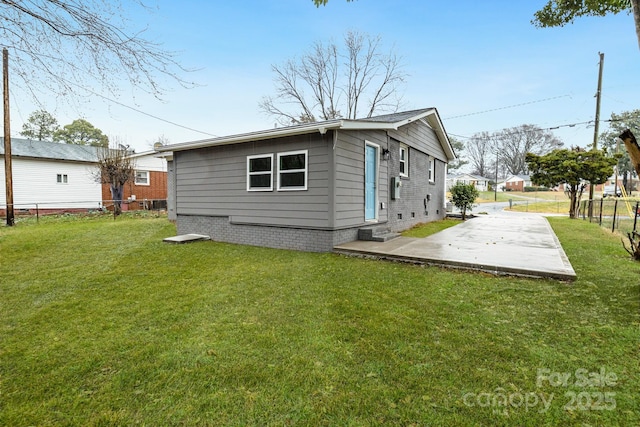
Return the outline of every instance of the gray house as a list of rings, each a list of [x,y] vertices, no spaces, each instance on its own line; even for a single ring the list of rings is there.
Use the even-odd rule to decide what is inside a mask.
[[[331,251],[335,245],[358,239],[358,229],[381,225],[393,231],[400,231],[419,223],[442,219],[445,215],[446,166],[455,156],[436,108],[429,108],[356,120],[340,119],[158,147],[158,151],[166,153],[169,161],[169,215],[177,221],[178,234],[205,234],[217,241],[309,251]]]

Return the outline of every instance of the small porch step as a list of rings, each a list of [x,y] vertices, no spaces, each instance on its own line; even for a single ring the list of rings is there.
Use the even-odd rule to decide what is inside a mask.
[[[358,231],[358,240],[368,241],[385,242],[392,239],[399,237],[401,235],[398,233],[392,232],[390,228],[385,226],[375,226],[371,227],[360,228]]]
[[[163,242],[168,243],[180,244],[189,243],[197,241],[210,240],[210,236],[197,234],[186,234],[184,235],[180,235],[163,239]]]

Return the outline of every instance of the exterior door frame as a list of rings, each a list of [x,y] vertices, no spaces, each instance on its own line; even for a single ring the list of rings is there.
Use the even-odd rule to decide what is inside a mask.
[[[379,190],[378,188],[380,172],[380,145],[365,140],[365,147],[364,154],[365,158],[364,165],[364,211],[365,221],[370,222],[377,222],[379,218],[379,211],[378,207],[379,201]],[[373,202],[374,210],[373,217],[368,217],[367,212],[367,205],[372,201],[368,199],[367,178],[367,174],[371,166],[367,156],[368,147],[374,149],[375,155],[373,167],[375,167],[375,177],[373,193],[374,193],[374,198]]]

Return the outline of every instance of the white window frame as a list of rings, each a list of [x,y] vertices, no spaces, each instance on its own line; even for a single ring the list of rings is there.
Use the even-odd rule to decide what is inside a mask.
[[[399,175],[402,177],[409,177],[409,148],[406,144],[400,143],[399,148]],[[404,172],[401,171],[401,167],[404,163]],[[404,154],[404,160],[403,157],[403,152]]]
[[[308,150],[298,150],[296,151],[283,152],[277,154],[277,165],[278,171],[277,178],[277,191],[306,191],[308,188],[308,167],[309,161]],[[280,159],[284,156],[297,155],[300,154],[304,154],[305,158],[305,165],[304,169],[294,169],[283,171],[280,168]],[[281,187],[281,175],[288,173],[299,173],[304,171],[304,185],[295,187]]]
[[[273,191],[273,173],[274,169],[273,156],[274,158],[273,152],[269,154],[265,154],[253,155],[247,156],[246,179],[246,187],[248,192],[258,192]],[[259,158],[269,158],[271,162],[271,167],[269,171],[250,172],[250,168],[251,160]],[[254,175],[269,175],[269,180],[270,184],[269,187],[251,187],[250,177]]]
[[[431,156],[429,156],[429,182],[431,183],[435,183],[435,171],[436,161],[435,157]]]
[[[57,174],[56,180],[57,184],[68,184],[68,174]]]
[[[150,172],[145,170],[135,170],[135,177],[134,181],[135,185],[140,186],[150,186]],[[142,173],[146,174],[146,183],[144,182],[139,182],[138,179],[138,173]]]

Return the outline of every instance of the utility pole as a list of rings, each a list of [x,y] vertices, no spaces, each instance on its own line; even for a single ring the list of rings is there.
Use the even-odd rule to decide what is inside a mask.
[[[596,96],[596,104],[595,125],[594,129],[593,150],[597,149],[597,142],[599,134],[600,112],[601,99],[602,87],[603,69],[604,61],[604,53],[599,53],[600,59],[599,65],[599,69],[598,86]]]
[[[10,125],[9,102],[9,90],[8,67],[8,51],[5,47],[3,50],[3,73],[4,125],[4,160],[5,170],[6,192],[6,222],[7,226],[13,226],[15,222],[14,215],[13,182],[12,184],[12,163],[11,144]]]
[[[594,132],[593,145],[592,147],[595,151],[597,148],[597,142],[599,133],[600,113],[602,86],[603,69],[604,61],[604,53],[599,53],[600,60],[599,63],[599,69],[598,86],[596,96],[596,106],[595,121]],[[589,185],[589,202],[588,215],[591,220],[593,213],[594,187],[591,182]]]
[[[498,149],[496,149],[496,161],[495,176],[494,195],[494,201],[497,202],[497,196],[498,176]]]

